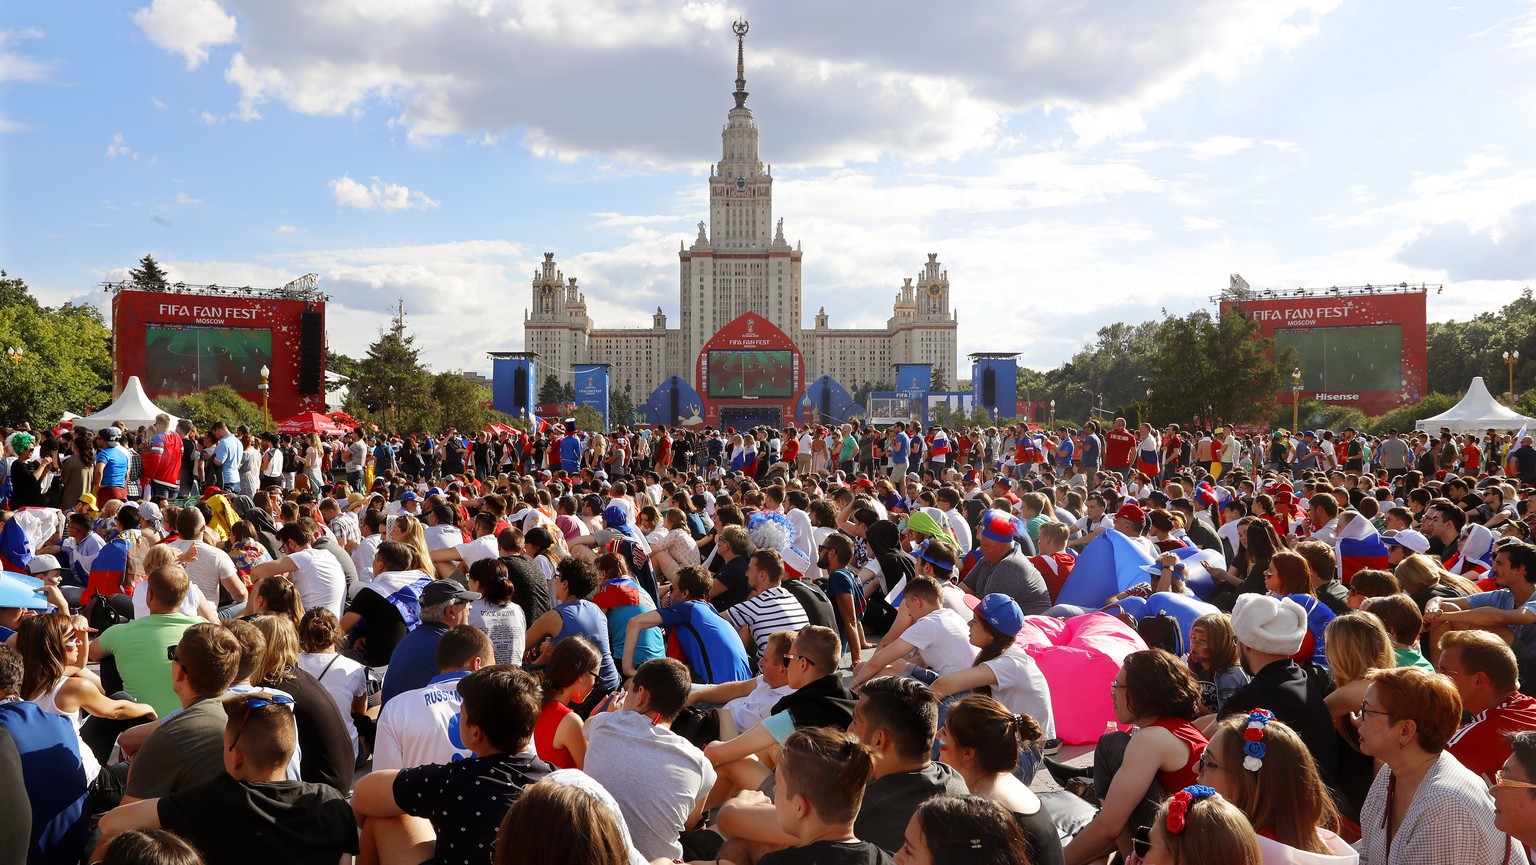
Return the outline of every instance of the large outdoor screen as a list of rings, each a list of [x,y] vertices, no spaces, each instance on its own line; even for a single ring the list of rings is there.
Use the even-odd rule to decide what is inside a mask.
[[[712,399],[749,397],[786,399],[793,396],[793,371],[792,352],[788,350],[772,351],[710,351],[708,361],[707,396]]]
[[[270,330],[172,325],[151,325],[146,329],[145,356],[146,387],[156,393],[183,393],[200,392],[222,384],[244,393],[256,392],[261,384],[261,368],[272,364],[272,335]]]
[[[1400,391],[1403,387],[1403,329],[1401,325],[1390,324],[1373,326],[1277,329],[1274,334],[1276,355],[1294,347],[1302,374],[1303,391],[1321,393],[1356,393],[1368,391]]]

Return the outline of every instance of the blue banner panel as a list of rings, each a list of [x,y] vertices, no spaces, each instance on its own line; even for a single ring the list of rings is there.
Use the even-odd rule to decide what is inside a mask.
[[[574,385],[577,406],[585,405],[590,406],[597,410],[603,419],[604,431],[608,431],[609,419],[609,373],[607,364],[584,364],[574,366]]]

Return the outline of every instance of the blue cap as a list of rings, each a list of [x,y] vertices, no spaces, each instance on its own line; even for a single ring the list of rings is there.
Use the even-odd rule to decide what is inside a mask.
[[[14,608],[38,610],[46,610],[49,606],[48,602],[41,597],[30,587],[8,573],[0,574],[0,608]]]
[[[400,501],[405,502],[418,500],[418,496],[416,492],[412,491],[406,491],[400,496]]]
[[[995,629],[1010,636],[1016,636],[1023,627],[1023,613],[1018,604],[1009,596],[1001,593],[993,593],[985,596],[973,611]]]
[[[628,512],[622,505],[614,504],[604,508],[601,515],[605,526],[611,528],[626,525],[630,522]]]

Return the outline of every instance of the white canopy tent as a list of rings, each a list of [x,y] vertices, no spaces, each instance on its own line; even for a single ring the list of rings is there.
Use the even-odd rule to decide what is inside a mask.
[[[164,412],[148,398],[137,376],[131,376],[121,393],[110,406],[92,415],[75,419],[74,426],[95,431],[120,422],[130,431],[142,426],[153,426],[156,416]],[[173,426],[178,419],[172,415],[171,421]]]
[[[1445,412],[1416,422],[1416,429],[1433,432],[1445,427],[1456,433],[1481,432],[1490,429],[1515,431],[1526,425],[1536,425],[1536,420],[1519,414],[1495,400],[1487,388],[1482,377],[1474,377],[1464,397],[1456,406]]]

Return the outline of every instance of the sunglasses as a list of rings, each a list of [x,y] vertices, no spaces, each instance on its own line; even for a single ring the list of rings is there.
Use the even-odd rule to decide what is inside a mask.
[[[1151,826],[1140,826],[1134,831],[1132,840],[1133,850],[1136,856],[1141,859],[1145,859],[1150,852],[1151,848],[1150,836]]]
[[[293,698],[278,694],[270,697],[250,697],[245,702],[246,711],[233,739],[227,750],[233,752],[251,715],[254,711],[274,705],[292,706],[294,702]]]
[[[815,660],[806,656],[787,653],[783,657],[785,665],[787,665],[794,660],[804,660],[809,666],[813,666],[817,665]]]
[[[1536,789],[1536,783],[1531,783],[1508,779],[1503,774],[1502,769],[1495,772],[1494,776],[1495,782],[1494,787],[1499,788],[1526,789]]]

